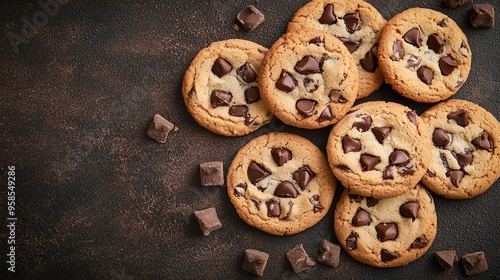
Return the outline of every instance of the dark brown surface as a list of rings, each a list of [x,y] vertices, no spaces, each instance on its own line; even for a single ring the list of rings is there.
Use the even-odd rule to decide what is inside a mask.
[[[308,0],[286,1],[169,0],[145,1],[118,0],[84,1],[60,0],[59,9],[50,16],[34,1],[8,0],[0,3],[0,104],[1,220],[6,221],[7,165],[15,165],[17,185],[16,276],[20,279],[157,279],[161,278],[208,279],[257,278],[242,269],[245,248],[254,248],[271,254],[262,279],[314,278],[361,279],[385,278],[454,279],[466,276],[458,263],[451,272],[444,272],[432,254],[436,251],[455,249],[459,255],[477,251],[485,251],[490,269],[479,277],[500,279],[500,244],[498,207],[500,203],[500,181],[496,183],[489,191],[471,200],[453,201],[435,197],[439,226],[435,243],[422,258],[404,267],[389,269],[376,269],[356,262],[342,250],[338,268],[318,264],[307,271],[295,275],[285,256],[286,252],[300,242],[311,257],[317,257],[322,239],[337,242],[333,229],[333,207],[318,225],[299,234],[283,237],[272,236],[251,227],[238,217],[228,198],[225,187],[204,187],[200,186],[199,163],[223,160],[225,173],[236,152],[253,137],[272,131],[286,131],[307,137],[324,150],[329,128],[311,131],[288,127],[277,121],[248,136],[231,138],[216,135],[199,126],[185,109],[181,94],[181,83],[184,71],[198,51],[214,41],[232,38],[248,39],[268,47],[285,32],[287,21]],[[499,94],[500,62],[498,48],[500,29],[472,29],[468,17],[470,3],[454,10],[447,7],[439,0],[369,0],[387,18],[413,6],[432,8],[447,14],[457,22],[467,35],[473,54],[472,69],[468,80],[455,97],[476,102],[500,118]],[[253,4],[266,15],[266,21],[250,34],[243,28],[234,29],[237,13],[248,4]],[[161,114],[180,129],[170,133],[166,144],[159,144],[145,134],[155,113]],[[192,212],[214,206],[224,227],[204,237]],[[378,92],[361,101],[380,99],[399,102],[421,112],[431,105],[411,102],[384,85]],[[7,36],[22,33],[25,18],[31,22],[37,16],[40,27],[15,52]],[[1,276],[6,272],[6,227],[1,233]],[[498,2],[490,1],[498,9]]]

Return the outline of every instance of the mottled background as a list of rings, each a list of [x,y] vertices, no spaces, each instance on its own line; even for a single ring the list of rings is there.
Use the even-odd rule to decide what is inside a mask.
[[[150,279],[167,278],[204,279],[255,278],[241,269],[245,249],[253,248],[268,252],[270,257],[263,279],[301,279],[325,277],[343,279],[403,278],[456,279],[466,275],[458,265],[450,272],[443,272],[435,260],[433,251],[455,249],[459,255],[480,250],[486,251],[490,269],[481,277],[500,279],[500,238],[499,231],[500,181],[484,194],[470,200],[454,201],[435,197],[439,226],[437,236],[427,255],[405,267],[390,269],[377,269],[358,263],[342,251],[339,268],[331,268],[320,264],[303,273],[294,274],[284,254],[299,242],[312,257],[316,258],[322,238],[337,242],[333,229],[333,207],[319,224],[305,232],[285,237],[271,236],[249,226],[238,217],[228,198],[225,187],[200,187],[199,162],[223,160],[225,172],[236,152],[253,137],[272,131],[287,131],[307,137],[324,151],[329,128],[311,131],[286,126],[277,120],[249,136],[230,138],[216,135],[199,126],[186,110],[181,95],[181,81],[185,70],[196,53],[214,41],[232,38],[248,39],[268,47],[285,32],[287,22],[296,10],[308,1],[202,0],[135,1],[129,0],[45,0],[41,3],[58,3],[45,9],[36,1],[7,0],[0,3],[0,200],[2,225],[6,220],[7,166],[16,166],[16,214],[18,218],[16,230],[16,273],[17,279]],[[468,80],[455,97],[473,101],[486,108],[499,118],[500,59],[498,49],[500,29],[472,29],[468,21],[469,4],[454,10],[447,8],[438,0],[369,0],[387,19],[412,6],[433,8],[452,17],[467,34],[473,54],[473,66]],[[233,29],[237,13],[247,4],[253,4],[266,15],[266,21],[252,33]],[[166,144],[159,144],[146,135],[147,126],[157,112],[178,126],[178,131],[171,133]],[[192,211],[215,206],[224,226],[207,237],[202,235]],[[421,112],[431,105],[415,103],[401,97],[385,84],[379,91],[363,101],[379,99],[399,102]],[[1,226],[0,275],[6,275],[7,229]],[[9,38],[25,39],[13,45]],[[490,1],[499,10],[497,1]]]

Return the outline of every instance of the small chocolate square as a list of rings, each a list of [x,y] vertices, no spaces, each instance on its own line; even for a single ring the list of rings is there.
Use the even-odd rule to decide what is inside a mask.
[[[470,276],[477,275],[487,270],[488,266],[485,253],[482,251],[472,253],[468,254],[462,256],[462,265],[464,269],[467,276]]]
[[[293,270],[297,273],[304,271],[308,269],[316,264],[307,254],[304,249],[302,244],[297,244],[294,248],[288,251],[286,255],[289,261],[292,266]]]
[[[211,232],[218,229],[222,227],[222,225],[219,219],[215,208],[211,207],[203,210],[199,210],[194,212],[204,236],[208,236]]]
[[[265,18],[264,14],[260,12],[257,8],[252,5],[248,5],[240,11],[237,17],[238,22],[248,31],[251,32],[265,20]]]
[[[320,255],[316,258],[319,262],[333,267],[337,267],[339,263],[340,250],[340,246],[332,243],[324,239],[321,243],[320,246]]]
[[[438,262],[445,270],[450,270],[453,268],[454,262],[458,262],[458,257],[456,253],[456,251],[452,250],[448,251],[441,251],[435,252],[435,255]]]
[[[201,163],[200,165],[200,169],[201,185],[204,186],[220,186],[224,185],[223,163],[220,161],[216,161],[218,162],[209,162]]]
[[[492,28],[494,25],[494,8],[489,4],[476,4],[478,5],[473,5],[470,11],[469,17],[470,19],[471,25],[476,28]]]
[[[147,135],[153,139],[161,143],[165,143],[167,139],[169,132],[175,128],[175,126],[170,122],[158,114],[156,114],[153,119],[151,123],[147,132]]]
[[[245,252],[245,258],[243,264],[243,269],[248,272],[255,274],[259,276],[263,276],[263,273],[265,269],[269,256],[269,254],[264,252],[259,251],[254,249],[246,249]]]

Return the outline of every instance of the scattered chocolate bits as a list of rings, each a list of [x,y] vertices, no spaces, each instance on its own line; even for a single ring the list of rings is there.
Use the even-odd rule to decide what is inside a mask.
[[[359,152],[361,149],[361,144],[360,140],[352,138],[348,136],[344,136],[342,139],[342,142],[343,150],[345,154],[351,152]]]
[[[389,251],[385,249],[382,249],[380,255],[381,253],[381,258],[382,262],[388,262],[394,260],[398,257],[398,254]]]
[[[398,233],[398,229],[396,224],[394,223],[381,223],[375,226],[375,227],[377,234],[378,239],[383,242],[390,240],[395,240],[397,237]]]
[[[175,126],[170,122],[158,114],[155,114],[146,134],[150,137],[160,143],[165,143],[167,139],[169,132],[175,129]]]
[[[354,33],[356,31],[360,30],[362,26],[362,23],[360,18],[360,14],[358,10],[357,9],[354,13],[346,14],[343,18],[348,32],[350,33]]]
[[[448,114],[447,117],[448,120],[455,120],[457,124],[463,127],[466,127],[469,123],[468,112],[464,110],[459,110]]]
[[[334,13],[334,8],[332,4],[328,4],[325,8],[323,13],[319,20],[320,23],[325,24],[329,24],[329,25],[333,24],[337,22],[337,19]]]
[[[472,2],[472,0],[443,0],[443,3],[447,6],[451,8],[456,8],[465,4]]]
[[[379,157],[370,155],[368,154],[364,154],[360,156],[360,162],[363,171],[369,171],[374,169],[377,164],[381,161]]]
[[[356,227],[366,226],[371,224],[372,221],[371,218],[370,214],[363,209],[362,208],[358,208],[352,220],[352,225]]]
[[[295,273],[298,273],[304,271],[308,269],[316,264],[307,254],[304,249],[302,244],[297,244],[297,245],[286,253],[287,258],[292,266],[293,269]]]
[[[194,212],[204,236],[208,236],[211,232],[216,230],[222,227],[222,225],[217,215],[216,209],[212,207],[203,210],[199,210]]]
[[[476,252],[468,254],[462,256],[462,265],[464,269],[467,276],[471,276],[480,274],[488,269],[488,266],[485,253],[482,251],[478,251],[480,252]]]
[[[494,25],[494,7],[489,4],[476,4],[478,5],[473,5],[470,11],[469,18],[472,26],[476,28],[492,28]]]
[[[294,69],[299,73],[304,75],[308,74],[321,73],[320,65],[319,64],[317,60],[313,57],[308,55],[308,56],[303,57],[300,61],[297,62]]]
[[[200,169],[201,185],[204,186],[222,186],[224,183],[223,166],[223,162],[219,161],[214,161],[216,162],[209,162],[201,163],[200,165]]]
[[[292,159],[292,154],[290,150],[285,148],[273,148],[271,151],[271,153],[273,157],[274,160],[278,166],[282,166],[287,162]]]
[[[268,176],[271,175],[265,168],[255,162],[251,162],[248,167],[247,174],[249,179],[251,183],[255,185],[258,182]]]
[[[212,91],[210,99],[211,105],[212,108],[216,108],[220,106],[229,106],[230,103],[232,99],[232,94],[229,92],[224,91],[220,90],[216,90]]]
[[[296,108],[300,114],[304,117],[309,117],[313,115],[316,111],[315,112],[316,101],[308,99],[301,99],[296,102]]]
[[[292,183],[287,181],[284,181],[277,185],[274,195],[280,197],[291,197],[296,198],[298,194],[297,190],[295,188]]]
[[[443,40],[436,34],[431,34],[428,38],[427,43],[428,47],[434,51],[437,54],[441,53],[445,44]]]
[[[283,70],[280,75],[280,77],[277,81],[276,83],[276,87],[280,90],[287,92],[289,92],[296,88],[296,87],[298,83],[289,73]]]
[[[249,83],[255,81],[257,78],[257,74],[248,62],[247,62],[244,64],[236,70],[237,75],[239,75],[244,82]]]
[[[213,74],[214,74],[220,78],[221,78],[227,74],[232,70],[232,66],[228,61],[223,58],[219,57],[220,58],[217,58],[213,66],[212,65],[212,70]]]
[[[248,272],[255,274],[262,277],[270,254],[253,249],[246,249],[245,252],[245,258],[243,264],[243,269]]]
[[[340,253],[340,246],[332,243],[328,241],[325,239],[323,239],[320,245],[320,253],[318,257],[317,258],[318,262],[334,267],[337,267],[339,263]]]
[[[253,30],[261,24],[265,19],[265,15],[261,12],[254,6],[252,5],[248,5],[239,12],[237,16],[237,21],[249,32],[253,31]]]
[[[412,28],[403,35],[403,39],[408,43],[418,48],[422,46],[421,43],[422,43],[420,30],[417,28]]]
[[[450,251],[439,251],[434,254],[439,264],[442,268],[446,270],[450,270],[453,268],[454,262],[458,262],[458,258],[456,252],[457,251],[452,250]]]
[[[426,84],[429,85],[431,84],[434,76],[434,74],[431,69],[428,68],[424,66],[417,70],[417,74],[420,80]]]
[[[459,66],[458,62],[449,56],[445,56],[445,57],[440,58],[438,63],[442,74],[445,76],[447,76],[451,73]]]
[[[400,215],[407,218],[411,218],[414,222],[417,217],[418,211],[420,206],[418,202],[407,202],[400,206],[399,211],[400,211]]]

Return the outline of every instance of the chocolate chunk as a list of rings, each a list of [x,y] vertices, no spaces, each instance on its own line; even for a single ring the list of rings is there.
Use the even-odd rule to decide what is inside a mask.
[[[235,187],[234,191],[234,195],[238,197],[244,197],[247,188],[247,184],[245,183],[240,183]]]
[[[314,177],[315,175],[309,167],[310,166],[304,166],[296,170],[293,174],[293,178],[297,183],[302,190],[306,190],[305,189],[309,183]]]
[[[326,54],[325,55],[324,53],[320,59],[319,64],[321,69],[323,66],[323,65],[326,61],[331,59],[331,57]],[[346,75],[344,72],[344,80],[346,76]],[[342,79],[341,82],[339,84],[340,86],[343,81]]]
[[[444,76],[448,76],[451,72],[459,66],[458,62],[449,56],[447,56],[441,58],[438,63],[439,63],[439,67],[441,71],[441,72]]]
[[[319,262],[333,267],[337,267],[339,263],[340,251],[340,246],[332,243],[328,241],[325,239],[323,239],[320,245],[320,253],[317,259]]]
[[[290,150],[285,148],[273,148],[271,151],[272,156],[274,160],[278,166],[282,166],[290,160],[292,159],[292,154]]]
[[[413,175],[415,173],[416,169],[416,165],[414,164],[412,164],[412,165],[408,167],[408,166],[403,167],[401,171],[403,174],[408,175]]]
[[[243,264],[243,269],[248,272],[255,274],[262,277],[270,254],[253,249],[246,249],[245,252],[245,258]]]
[[[362,25],[361,19],[360,18],[360,14],[358,10],[357,9],[354,13],[346,14],[343,18],[348,32],[351,33],[352,33],[361,29]]]
[[[449,168],[447,161],[447,158],[445,154],[444,153],[440,153],[440,158],[444,167],[447,169]]]
[[[372,122],[372,120],[370,116],[363,116],[361,121],[354,122],[353,127],[354,127],[359,131],[364,132],[368,130],[371,126]]]
[[[344,136],[342,139],[342,144],[343,150],[345,154],[351,152],[359,152],[361,149],[361,144],[360,140],[352,138],[348,136]]]
[[[420,30],[417,28],[412,28],[404,34],[403,39],[408,43],[418,48],[420,48],[422,43]]]
[[[335,117],[332,114],[329,106],[326,106],[324,110],[320,115],[318,119],[318,123],[319,122],[329,121],[333,119]]]
[[[257,74],[248,62],[245,63],[245,64],[240,67],[236,70],[237,75],[239,75],[243,81],[247,82],[248,83],[255,81],[257,78]]]
[[[289,92],[296,88],[297,84],[297,82],[292,76],[292,75],[287,72],[283,70],[281,71],[280,77],[277,81],[276,83],[276,87],[280,90],[287,92]]]
[[[349,236],[346,238],[345,243],[346,241],[346,245],[350,250],[354,250],[357,249],[357,240],[359,236],[356,232],[351,232]]]
[[[379,200],[372,197],[366,197],[367,206],[370,207],[372,207],[378,204]]]
[[[265,20],[265,18],[264,14],[257,9],[257,8],[252,5],[249,5],[244,8],[238,13],[237,18],[238,22],[248,31],[251,32]]]
[[[212,72],[220,78],[227,74],[232,70],[232,66],[228,61],[223,58],[219,57],[220,58],[217,58],[213,66],[212,67]]]
[[[385,249],[382,249],[380,255],[381,253],[381,258],[382,262],[388,262],[393,260],[397,258],[398,258],[398,254],[391,252]]]
[[[348,196],[350,200],[351,204],[353,202],[360,203],[364,198],[363,196],[356,194],[348,194]]]
[[[229,92],[224,91],[220,90],[214,90],[213,92],[212,90],[210,101],[211,99],[211,107],[214,108],[221,106],[229,106],[230,103],[232,99],[232,94]]]
[[[292,266],[293,269],[295,273],[298,273],[304,271],[308,269],[316,264],[307,254],[304,249],[302,244],[297,244],[297,245],[286,253],[287,258]]]
[[[253,185],[254,183],[254,185],[261,180],[270,175],[271,175],[266,169],[254,161],[249,164],[247,172],[248,178]]]
[[[372,132],[375,136],[377,140],[381,145],[388,135],[390,133],[391,129],[390,127],[375,127],[371,129]]]
[[[352,53],[357,50],[360,44],[360,42],[354,41],[347,38],[341,37],[339,37],[339,39],[349,51],[351,53]]]
[[[417,118],[416,120],[417,115],[415,111],[408,111],[406,114],[408,120],[412,123],[416,125],[417,123]]]
[[[447,18],[445,18],[439,22],[438,25],[439,26],[443,27],[447,27],[448,23],[449,23],[449,19]]]
[[[201,163],[200,165],[200,169],[201,185],[204,186],[221,186],[224,184],[223,163],[220,161],[216,161],[214,162],[209,162]]]
[[[436,176],[435,172],[432,171],[428,169],[427,168],[426,172],[429,177],[435,177]]]
[[[428,47],[434,51],[435,53],[440,54],[442,51],[445,44],[443,40],[436,34],[431,34],[428,38],[427,43]]]
[[[368,154],[364,154],[360,156],[360,162],[363,171],[369,171],[374,169],[377,164],[381,161],[379,157],[370,155]]]
[[[491,138],[487,132],[482,132],[478,137],[474,138],[471,142],[477,149],[484,149],[490,152],[493,150],[493,143]]]
[[[301,99],[296,102],[296,108],[303,117],[308,117],[312,116],[315,112],[315,109],[316,103],[314,100],[306,99]]]
[[[324,45],[324,42],[323,38],[317,37],[314,38],[309,41],[309,44],[314,44],[320,46],[320,45]]]
[[[390,165],[402,166],[407,164],[409,163],[411,159],[406,151],[400,150],[394,150],[389,156],[389,161]]]
[[[407,202],[400,206],[399,211],[401,216],[408,218],[412,218],[412,221],[416,221],[414,220],[418,217],[417,216],[419,209],[420,206],[418,202]]]
[[[306,92],[312,93],[316,91],[319,87],[319,80],[316,80],[309,77],[305,77],[307,78],[304,78],[303,82],[304,88],[308,91]]]
[[[460,153],[452,152],[453,156],[457,159],[457,161],[461,167],[464,167],[471,164],[473,160],[473,156],[471,151],[469,150],[468,150],[463,153]]]
[[[340,95],[337,101],[339,103],[347,103],[348,101],[346,98],[341,95]]]
[[[433,78],[434,74],[433,74],[432,70],[424,66],[417,70],[417,74],[420,80],[426,84],[429,85],[432,83]]]
[[[261,210],[260,209],[261,202],[256,200],[252,198],[251,200],[254,204],[257,209],[257,210]]]
[[[443,148],[451,142],[451,139],[447,132],[440,128],[436,128],[433,133],[432,138],[432,140],[435,146],[442,148]]]
[[[450,119],[455,120],[457,124],[463,127],[466,127],[469,123],[468,112],[464,110],[458,110],[447,115],[447,119],[450,120]]]
[[[446,176],[449,177],[450,177],[451,183],[456,187],[458,187],[461,181],[465,174],[465,172],[461,170],[449,170],[446,172]]]
[[[250,104],[253,103],[258,102],[256,101],[260,100],[260,92],[258,88],[259,87],[254,86],[245,90],[244,93],[246,103]]]
[[[447,6],[451,8],[456,8],[462,5],[472,2],[472,0],[443,0],[443,3]]]
[[[410,55],[407,61],[407,68],[413,69],[419,66],[421,62],[421,59],[422,58],[411,55]]]
[[[266,201],[267,213],[268,217],[279,217],[281,213],[281,209],[280,204],[278,201],[272,199],[268,201]]]
[[[373,53],[371,50],[367,52],[364,58],[360,60],[361,65],[363,69],[369,72],[374,72],[378,66],[378,62],[377,58]]]
[[[222,225],[217,215],[216,209],[212,207],[202,210],[194,211],[194,213],[199,223],[199,225],[202,231],[204,236],[208,236],[211,232],[216,230],[222,227]]]
[[[462,256],[462,263],[463,269],[464,269],[467,276],[471,276],[480,274],[488,269],[488,266],[485,253],[482,251],[478,251],[480,252],[476,252],[468,254]]]
[[[469,18],[472,26],[476,28],[492,28],[494,25],[494,7],[489,4],[476,4],[478,5],[473,5],[470,11]]]
[[[299,62],[297,62],[294,68],[297,72],[305,75],[308,74],[321,73],[320,65],[319,64],[317,60],[313,57],[308,55],[308,56],[303,57]]]
[[[377,236],[380,241],[384,242],[390,240],[395,240],[397,237],[398,233],[398,229],[396,224],[394,223],[381,223],[377,225],[376,224],[375,228],[377,232]]]
[[[293,209],[294,203],[290,200],[288,203],[289,209],[287,213],[283,219],[289,219],[291,215]]]
[[[372,221],[371,218],[370,214],[363,209],[362,208],[358,208],[357,211],[352,220],[352,225],[356,227],[366,226],[371,224]]]
[[[435,252],[434,256],[435,255],[438,262],[441,267],[446,270],[450,270],[453,268],[454,262],[458,262],[458,258],[456,252],[457,251],[452,250],[450,251],[441,251]]]
[[[293,184],[287,181],[282,181],[277,187],[274,193],[275,196],[282,197],[293,197],[293,198],[297,197],[298,193]]]
[[[166,143],[166,142],[169,132],[175,129],[175,126],[170,122],[158,114],[155,114],[151,123],[147,131],[147,135],[153,139],[160,143]]]
[[[400,40],[396,40],[393,44],[393,54],[390,58],[394,61],[398,61],[404,57],[405,56],[405,52],[403,48],[402,43]]]
[[[324,9],[324,11],[322,15],[319,20],[320,23],[325,24],[329,24],[329,25],[333,24],[337,22],[337,19],[334,13],[334,8],[332,4],[328,4]]]
[[[319,200],[319,196],[318,194],[314,194],[309,200],[313,206],[313,210],[315,213],[321,211],[323,208],[324,207],[320,205]]]
[[[248,107],[245,105],[234,105],[236,106],[231,106],[229,109],[229,115],[237,117],[246,117],[248,112]]]

